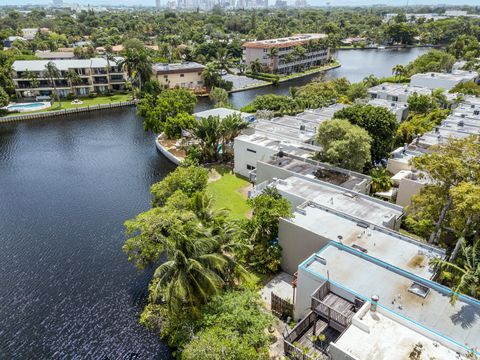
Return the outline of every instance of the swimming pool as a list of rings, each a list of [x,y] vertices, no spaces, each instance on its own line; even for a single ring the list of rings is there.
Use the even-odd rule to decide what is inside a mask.
[[[7,110],[12,111],[16,111],[23,112],[39,110],[47,108],[51,106],[52,105],[48,102],[37,102],[33,103],[18,103],[7,106]]]

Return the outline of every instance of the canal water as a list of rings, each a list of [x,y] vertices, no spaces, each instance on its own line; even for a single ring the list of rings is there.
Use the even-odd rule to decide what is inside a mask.
[[[138,317],[145,300],[147,283],[153,270],[137,273],[120,248],[125,240],[123,222],[150,207],[149,187],[172,170],[173,166],[155,150],[153,134],[145,132],[133,108],[87,113],[61,118],[0,125],[0,359],[166,359],[170,357],[168,348],[154,335],[138,324]],[[330,72],[328,76],[344,76],[356,82],[371,73],[381,76],[390,76],[392,67],[398,63],[405,64],[426,50],[412,49],[408,50],[385,50],[339,51],[338,57],[343,67]],[[256,94],[287,94],[290,86],[299,86],[309,82],[311,76],[280,85],[232,94],[231,101],[238,108],[252,100]],[[200,101],[198,109],[211,107],[207,99]]]
[[[358,82],[368,75],[372,74],[378,77],[385,77],[392,76],[392,68],[398,64],[405,65],[416,58],[429,50],[429,48],[412,48],[408,49],[376,49],[354,50],[340,50],[335,53],[335,56],[342,65],[341,67],[331,70],[326,73],[327,78],[340,77],[345,77],[352,82]],[[313,79],[319,75],[315,74],[281,83],[277,86],[269,86],[230,94],[230,101],[235,108],[239,109],[250,102],[254,100],[257,95],[273,94],[284,95],[288,95],[290,87],[302,86],[308,83]],[[212,106],[207,98],[203,98],[199,102],[197,107],[199,111],[207,109]]]

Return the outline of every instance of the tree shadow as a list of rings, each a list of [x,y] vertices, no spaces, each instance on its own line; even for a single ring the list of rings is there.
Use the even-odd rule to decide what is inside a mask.
[[[454,314],[450,317],[453,323],[456,325],[460,324],[461,327],[465,329],[470,328],[474,326],[476,321],[480,319],[480,308],[476,307],[469,304],[464,304],[458,312]]]

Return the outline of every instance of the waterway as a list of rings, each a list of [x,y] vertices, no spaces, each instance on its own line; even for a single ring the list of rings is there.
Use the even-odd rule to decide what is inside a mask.
[[[416,58],[429,50],[429,48],[410,48],[406,49],[376,49],[354,50],[339,50],[334,54],[342,66],[326,72],[327,78],[340,77],[344,77],[353,82],[358,82],[368,75],[372,74],[378,77],[385,77],[392,76],[392,68],[398,64],[405,65]],[[284,95],[288,95],[290,87],[302,86],[308,83],[318,76],[318,74],[314,74],[281,83],[277,86],[270,86],[233,93],[230,96],[230,101],[235,108],[239,109],[250,102],[254,100],[257,95],[273,94]],[[207,109],[212,106],[207,98],[203,98],[199,102],[197,107],[199,111]]]
[[[152,269],[138,274],[120,249],[125,239],[123,221],[149,208],[151,184],[162,179],[174,166],[155,151],[153,134],[144,132],[142,125],[133,108],[121,108],[116,110],[87,113],[66,117],[0,125],[0,359],[168,359],[169,349],[154,335],[138,324],[138,317],[145,300],[147,283]],[[329,72],[328,76],[344,76],[356,82],[371,73],[380,76],[390,76],[392,67],[399,62],[405,64],[426,50],[411,49],[407,50],[388,50],[340,51],[337,55],[343,67]],[[287,94],[290,86],[301,86],[316,75],[284,83],[277,87],[269,87],[232,94],[231,101],[238,109],[259,94]],[[200,101],[198,109],[211,107],[207,99]]]
[[[136,353],[139,359],[169,359],[169,350],[154,333],[149,332],[138,323],[138,317],[145,299],[145,291],[151,272],[137,273],[122,251],[121,246],[125,239],[123,225],[124,221],[149,208],[149,188],[151,184],[162,179],[174,166],[155,151],[153,134],[145,133],[133,107],[89,113],[61,118],[0,125],[0,359],[128,359]]]

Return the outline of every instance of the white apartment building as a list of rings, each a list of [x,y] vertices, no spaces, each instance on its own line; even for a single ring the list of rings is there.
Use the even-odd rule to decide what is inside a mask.
[[[414,93],[421,95],[431,95],[431,90],[425,87],[416,86],[394,83],[382,83],[367,90],[372,100],[373,99],[380,99],[389,101],[394,102],[401,102],[406,103],[409,97]]]
[[[45,67],[50,61],[54,63],[60,73],[60,77],[54,80],[58,92],[61,97],[65,97],[72,93],[75,96],[86,96],[90,93],[94,92],[99,94],[111,91],[125,90],[126,74],[118,65],[122,58],[116,58],[115,61],[110,61],[110,68],[106,59],[102,58],[92,58],[90,59],[46,60],[19,60],[14,62],[12,66],[16,94],[19,99],[31,99],[40,96],[47,96],[54,97],[54,88],[51,79],[48,78]],[[80,82],[71,84],[65,76],[69,70],[76,72],[80,78]],[[28,72],[33,75],[34,79],[28,76]]]
[[[479,74],[477,72],[473,71],[456,70],[451,73],[442,73],[432,72],[426,73],[416,74],[411,77],[410,84],[411,86],[424,87],[432,90],[437,89],[443,89],[447,91],[451,89],[460,83],[469,81],[473,81],[477,82],[479,78]]]
[[[289,74],[295,72],[302,71],[311,67],[323,65],[327,63],[330,55],[329,50],[320,41],[328,36],[325,34],[298,34],[290,37],[246,42],[243,44],[245,65],[249,66],[253,62],[258,60],[264,69],[263,71],[284,74]],[[304,54],[299,54],[296,50],[298,46],[304,49]]]
[[[163,86],[167,88],[187,88],[193,90],[200,90],[205,88],[201,74],[205,66],[195,62],[186,62],[182,63],[162,64],[156,64],[152,66],[153,77]]]
[[[381,107],[385,108],[395,115],[396,118],[399,123],[406,119],[408,115],[408,105],[406,102],[396,101],[390,101],[385,99],[375,98],[368,102],[369,105]]]
[[[284,347],[287,357],[302,354],[298,344],[306,344],[313,354],[327,355],[334,360],[401,360],[410,358],[423,359],[454,359],[465,360],[473,354],[477,356],[480,343],[480,301],[460,294],[453,305],[450,301],[452,290],[430,280],[435,273],[428,264],[430,258],[446,256],[442,251],[411,239],[398,238],[395,242],[376,236],[375,232],[366,228],[362,246],[357,247],[347,242],[331,241],[299,265],[296,285],[295,317],[301,320],[285,339]],[[327,335],[324,341],[306,341],[314,333]],[[316,218],[310,218],[308,208],[303,220],[313,222]]]

